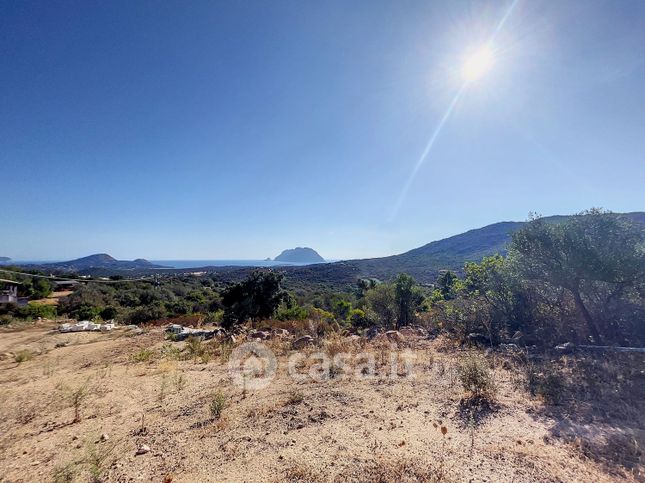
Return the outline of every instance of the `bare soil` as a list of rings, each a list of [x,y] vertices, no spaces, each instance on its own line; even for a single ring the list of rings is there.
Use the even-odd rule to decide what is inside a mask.
[[[416,358],[414,377],[389,377],[389,365],[378,365],[376,378],[336,377],[295,381],[287,372],[290,341],[270,340],[266,344],[278,353],[278,374],[266,388],[246,391],[232,382],[226,362],[231,347],[208,343],[207,356],[183,359],[174,348],[185,348],[186,343],[165,342],[162,328],[151,328],[140,334],[130,332],[58,334],[53,322],[44,321],[22,329],[0,331],[0,482],[47,481],[444,481],[644,481],[641,450],[645,441],[641,394],[622,395],[623,407],[609,394],[592,393],[597,401],[565,401],[553,406],[526,391],[523,372],[510,357],[488,355],[497,390],[494,400],[474,405],[462,388],[455,369],[464,353],[441,341],[409,337],[395,348],[380,342],[336,342],[351,351],[371,350],[379,359],[410,349]],[[642,357],[616,372],[616,377],[643,377]],[[210,408],[215,393],[224,394],[227,403],[219,418],[214,418]],[[580,367],[565,359],[563,368]],[[74,396],[80,419],[75,423]],[[150,451],[136,454],[145,444]],[[23,355],[23,362],[16,362],[18,353]]]

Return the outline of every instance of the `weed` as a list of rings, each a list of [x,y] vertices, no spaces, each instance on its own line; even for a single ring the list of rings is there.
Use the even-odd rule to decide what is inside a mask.
[[[143,349],[138,352],[134,354],[131,355],[130,358],[132,362],[146,362],[152,359],[155,355],[153,351],[148,349]]]
[[[43,364],[43,369],[42,367],[44,377],[49,377],[53,375],[58,364],[58,359],[53,363],[48,360]]]
[[[102,476],[110,456],[114,451],[116,447],[116,443],[103,443],[99,445],[95,443],[89,443],[87,446],[85,456],[82,462],[86,465],[91,477],[91,481],[98,483],[102,481]]]
[[[52,479],[53,483],[72,483],[76,478],[78,471],[75,462],[71,462],[63,465],[58,465],[54,467],[52,475]]]
[[[203,364],[207,364],[211,361],[213,356],[211,352],[207,351],[204,351],[200,356],[200,360]]]
[[[86,381],[75,388],[71,388],[63,385],[59,385],[58,388],[64,392],[64,396],[70,406],[74,408],[74,418],[72,422],[75,423],[80,422],[81,418],[81,410],[83,403],[90,394],[90,377]]]
[[[161,357],[170,360],[181,360],[181,350],[173,344],[167,344],[162,345],[161,352]]]
[[[199,358],[203,357],[206,351],[202,338],[192,336],[187,339],[186,344],[185,350],[189,359],[197,360]]]
[[[297,405],[303,402],[305,397],[303,393],[299,391],[295,390],[289,394],[286,404],[289,405]]]
[[[224,343],[220,345],[220,359],[222,363],[227,363],[230,357],[230,356],[234,349],[234,345],[231,343]]]
[[[110,363],[106,363],[103,367],[98,368],[96,371],[96,375],[98,379],[103,379],[107,377],[111,376],[112,370],[112,366]]]
[[[159,398],[159,402],[163,402],[164,399],[166,395],[168,384],[168,378],[166,374],[163,374],[161,379],[160,386]]]
[[[179,371],[175,372],[172,378],[173,385],[174,385],[177,392],[181,392],[184,388],[186,384],[186,382],[184,374],[182,371]]]
[[[527,364],[526,369],[526,382],[530,393],[534,396],[536,395],[542,397],[547,404],[558,404],[562,398],[562,393],[565,387],[563,379],[556,371],[553,367],[545,364],[540,366],[533,364]]]
[[[22,350],[17,351],[14,356],[14,358],[15,362],[20,364],[20,363],[28,361],[32,359],[33,359],[33,354],[30,350],[26,349],[22,349]]]
[[[228,405],[227,398],[222,392],[218,391],[211,395],[210,401],[209,408],[212,419],[216,420],[220,418],[223,411]]]

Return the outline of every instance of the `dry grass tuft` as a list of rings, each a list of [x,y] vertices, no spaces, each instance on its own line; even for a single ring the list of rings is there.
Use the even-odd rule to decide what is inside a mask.
[[[435,467],[422,464],[418,461],[390,456],[381,455],[375,459],[350,467],[333,480],[338,483],[353,482],[388,483],[394,482],[401,483],[424,482],[444,482],[449,481],[443,470]]]
[[[33,359],[33,354],[30,350],[26,349],[24,349],[17,351],[14,355],[14,359],[16,363],[22,363]]]

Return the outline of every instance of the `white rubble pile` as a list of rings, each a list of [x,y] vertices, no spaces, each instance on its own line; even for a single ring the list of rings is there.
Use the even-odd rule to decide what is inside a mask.
[[[110,331],[116,328],[116,324],[112,321],[102,324],[89,321],[79,321],[74,324],[70,323],[65,323],[61,324],[58,328],[59,332],[65,333],[72,332],[97,331],[105,332]]]

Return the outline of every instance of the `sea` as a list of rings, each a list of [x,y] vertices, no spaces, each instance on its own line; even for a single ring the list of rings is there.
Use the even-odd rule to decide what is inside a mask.
[[[267,267],[291,265],[297,266],[309,264],[281,262],[270,260],[233,260],[211,259],[209,260],[148,260],[153,264],[171,268],[196,268],[210,266],[235,266],[246,267],[250,266],[257,267]],[[26,265],[35,264],[37,265],[51,263],[60,263],[68,260],[12,260],[8,262],[0,262],[0,265]]]
[[[210,266],[216,266],[265,267],[269,267],[291,265],[297,266],[306,264],[288,263],[270,260],[150,260],[150,262],[156,265],[160,265],[171,268],[177,268],[181,269],[188,268],[194,268]]]

